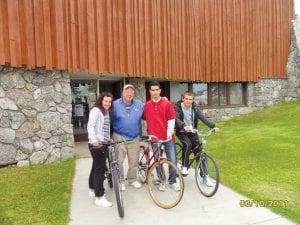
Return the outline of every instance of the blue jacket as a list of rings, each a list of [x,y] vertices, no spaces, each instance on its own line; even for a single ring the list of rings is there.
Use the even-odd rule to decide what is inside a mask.
[[[113,123],[113,131],[120,135],[124,136],[128,138],[135,138],[141,135],[142,129],[141,123],[143,112],[144,105],[141,101],[137,99],[133,99],[132,103],[130,107],[130,112],[127,112],[125,102],[124,104],[123,98],[119,98],[113,102],[113,119],[112,117]]]

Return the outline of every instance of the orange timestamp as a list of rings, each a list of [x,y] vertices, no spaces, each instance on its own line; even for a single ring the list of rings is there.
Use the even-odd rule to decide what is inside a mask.
[[[240,207],[270,207],[268,208],[277,207],[287,207],[288,203],[288,200],[258,200],[251,199],[247,200],[240,200]]]

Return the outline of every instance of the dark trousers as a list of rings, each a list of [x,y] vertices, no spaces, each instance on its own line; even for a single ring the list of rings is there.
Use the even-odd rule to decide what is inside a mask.
[[[177,136],[183,145],[182,154],[182,165],[186,167],[188,167],[189,163],[189,157],[191,153],[191,152],[196,146],[200,144],[199,142],[198,135],[199,134],[188,132],[180,132],[176,133]],[[200,150],[201,149],[197,148],[193,151],[194,155],[196,155]]]
[[[90,144],[89,149],[93,159],[92,167],[90,172],[89,179],[89,187],[90,189],[94,189],[95,195],[96,197],[100,197],[104,195],[105,191],[103,184],[105,179],[106,162],[107,154],[107,147],[93,148],[92,149]]]

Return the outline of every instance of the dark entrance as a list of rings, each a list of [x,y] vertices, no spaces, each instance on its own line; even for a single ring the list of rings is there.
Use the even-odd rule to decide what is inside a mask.
[[[115,99],[121,97],[121,80],[116,81],[98,80],[71,80],[72,98],[72,118],[73,130],[74,138],[75,142],[88,141],[87,128],[87,124],[89,116],[89,111],[94,105],[98,96],[98,94],[104,91],[108,91],[112,93]]]
[[[161,96],[170,99],[170,82],[168,81],[159,81],[161,88]],[[146,99],[147,101],[150,100],[149,86],[150,82],[146,82],[145,84],[146,90]]]

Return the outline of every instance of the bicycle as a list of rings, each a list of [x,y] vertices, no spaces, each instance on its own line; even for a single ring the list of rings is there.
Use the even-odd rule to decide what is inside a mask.
[[[125,140],[121,141],[105,143],[102,144],[108,147],[108,162],[107,169],[105,175],[108,180],[109,187],[111,188],[113,187],[115,193],[118,211],[120,217],[123,218],[125,213],[124,212],[124,207],[122,194],[121,189],[121,178],[119,164],[117,157],[117,153],[115,147],[117,144],[124,143],[128,143],[133,140]]]
[[[181,201],[184,191],[184,183],[183,178],[178,167],[167,158],[163,157],[163,153],[165,148],[164,143],[170,140],[161,140],[156,137],[152,135],[148,135],[150,136],[140,138],[148,146],[141,146],[141,154],[139,159],[138,174],[141,183],[147,183],[147,188],[151,198],[157,206],[162,208],[167,209],[174,207]],[[172,184],[169,184],[169,178],[176,175],[176,184],[177,190],[172,190]],[[157,145],[156,155],[152,154],[150,150],[151,140],[155,140],[151,143]]]
[[[189,160],[188,168],[190,168],[196,159],[197,164],[195,168],[195,173],[196,183],[199,190],[203,195],[207,197],[211,197],[217,192],[219,185],[220,180],[218,167],[214,159],[205,152],[205,147],[207,143],[206,138],[211,135],[215,130],[211,129],[206,132],[201,132],[196,129],[193,129],[192,132],[198,134],[199,138],[201,138],[200,144],[196,146],[192,149],[192,152],[197,152],[193,159]],[[180,157],[182,154],[183,147],[180,143],[176,142],[175,144],[177,157],[177,162],[178,166],[182,166],[182,161],[181,163]],[[200,151],[196,150],[200,149]]]

